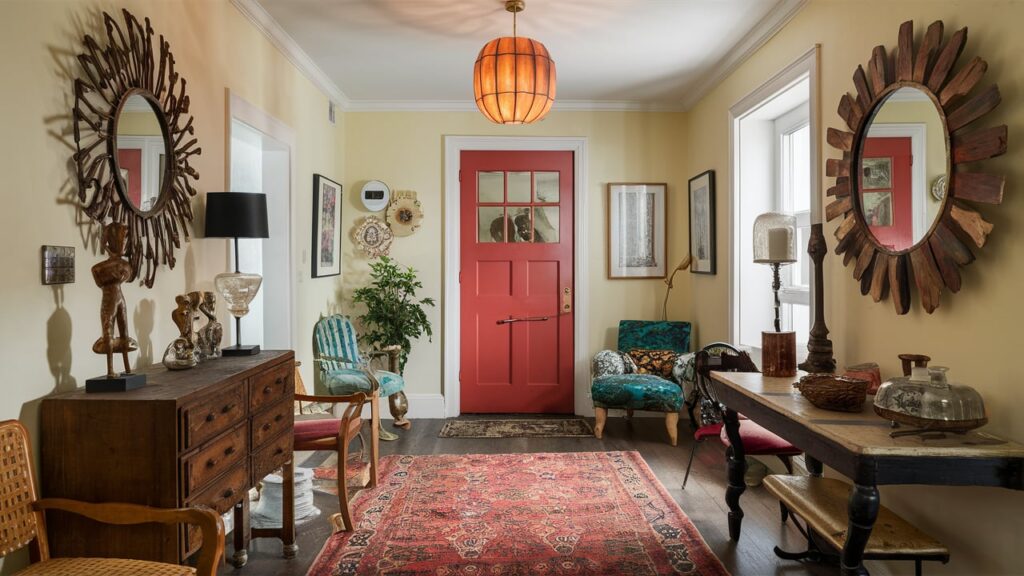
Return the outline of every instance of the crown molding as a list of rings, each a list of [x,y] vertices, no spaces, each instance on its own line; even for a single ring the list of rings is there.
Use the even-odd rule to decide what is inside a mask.
[[[721,59],[712,67],[713,71],[700,80],[695,88],[682,100],[680,109],[689,110],[737,69],[762,47],[777,33],[807,4],[809,0],[782,0],[738,43]]]
[[[255,0],[230,0],[233,5],[303,74],[319,89],[325,93],[331,101],[338,105],[344,112],[348,107],[351,101],[346,95],[264,8]]]
[[[345,112],[477,112],[476,102],[469,100],[350,100]],[[622,100],[555,100],[552,111],[646,111],[650,112],[683,111],[678,102],[646,102]]]

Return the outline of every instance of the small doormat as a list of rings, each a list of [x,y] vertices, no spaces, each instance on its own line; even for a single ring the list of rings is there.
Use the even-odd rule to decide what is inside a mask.
[[[592,427],[585,419],[518,419],[512,420],[504,419],[502,420],[453,420],[446,422],[439,433],[439,437],[446,438],[502,438],[525,437],[591,437],[594,433]]]

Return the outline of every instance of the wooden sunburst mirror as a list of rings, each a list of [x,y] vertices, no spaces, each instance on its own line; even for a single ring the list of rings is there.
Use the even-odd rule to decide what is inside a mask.
[[[197,193],[192,184],[200,176],[189,164],[190,157],[201,153],[194,131],[185,81],[175,70],[175,62],[168,43],[160,36],[158,58],[153,52],[153,31],[148,18],[142,23],[123,9],[124,31],[111,15],[103,13],[107,46],[102,46],[89,35],[84,36],[85,51],[78,56],[83,76],[75,80],[74,135],[77,150],[73,157],[77,166],[78,194],[87,215],[102,224],[123,223],[129,228],[125,254],[133,270],[132,280],[139,279],[148,287],[152,287],[159,264],[175,265],[175,251],[188,236],[188,224],[193,218],[191,199]]]
[[[850,131],[828,128],[827,143],[843,152],[843,159],[827,159],[826,174],[837,179],[827,193],[826,219],[842,219],[835,233],[837,239],[836,254],[844,255],[844,265],[852,265],[854,278],[860,282],[861,292],[878,302],[890,295],[898,315],[909,312],[912,284],[916,285],[923,309],[930,313],[938,307],[942,290],[960,291],[960,269],[974,260],[971,244],[980,250],[993,228],[971,204],[1001,204],[1006,177],[979,171],[975,163],[1007,152],[1007,125],[977,129],[974,124],[1001,103],[1000,92],[995,84],[972,95],[987,69],[987,62],[977,57],[954,70],[967,40],[967,27],[957,31],[943,44],[943,22],[931,23],[915,51],[912,20],[901,24],[896,52],[888,55],[884,46],[875,46],[866,70],[859,65],[852,78],[857,95],[843,94],[837,109]],[[928,194],[933,187],[946,187],[945,193]]]

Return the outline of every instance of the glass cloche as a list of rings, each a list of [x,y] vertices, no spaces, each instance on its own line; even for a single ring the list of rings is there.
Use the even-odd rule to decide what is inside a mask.
[[[947,379],[948,367],[914,367],[910,376],[894,378],[882,384],[875,395],[874,404],[875,412],[889,420],[927,430],[940,430],[962,433],[987,424],[987,417],[982,399],[979,393],[970,386],[949,383]]]

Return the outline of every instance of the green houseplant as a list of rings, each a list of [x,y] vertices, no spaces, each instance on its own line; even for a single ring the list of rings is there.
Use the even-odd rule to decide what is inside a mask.
[[[423,306],[435,306],[435,302],[431,297],[417,300],[416,291],[423,288],[414,269],[400,265],[389,257],[385,256],[370,264],[371,284],[353,291],[353,303],[366,305],[367,311],[358,318],[363,327],[362,341],[376,349],[398,345],[401,349],[399,367],[399,373],[403,372],[411,349],[411,341],[424,335],[432,338],[432,329]]]

